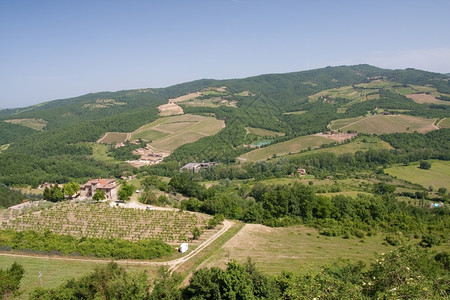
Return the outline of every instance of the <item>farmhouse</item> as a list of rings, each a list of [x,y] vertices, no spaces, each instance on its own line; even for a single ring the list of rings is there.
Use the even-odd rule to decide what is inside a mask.
[[[83,197],[89,198],[93,196],[97,190],[101,190],[105,191],[106,199],[110,200],[114,200],[118,198],[117,197],[115,179],[104,179],[100,178],[98,179],[91,179],[87,182],[84,184],[80,186],[80,196]]]
[[[298,174],[302,176],[305,175],[306,175],[306,170],[302,168],[298,168],[297,171]]]
[[[180,172],[185,171],[190,171],[197,172],[201,170],[202,169],[206,169],[212,166],[218,165],[218,163],[216,162],[209,162],[207,163],[189,163],[184,166],[179,170]]]

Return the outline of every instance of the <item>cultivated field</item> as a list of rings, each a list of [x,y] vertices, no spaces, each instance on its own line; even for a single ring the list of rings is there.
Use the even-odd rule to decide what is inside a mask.
[[[384,134],[400,132],[412,132],[416,131],[420,133],[425,133],[439,128],[434,125],[436,119],[428,119],[405,115],[374,115],[369,117],[345,119],[334,121],[331,126],[331,129],[335,130],[348,131],[348,130],[361,133],[378,134]]]
[[[387,143],[376,137],[359,137],[349,143],[344,144],[322,149],[318,149],[297,154],[294,156],[304,156],[313,155],[318,153],[322,153],[326,152],[331,153],[338,155],[345,153],[354,153],[358,151],[366,152],[371,149],[373,150],[388,149],[392,149],[392,147]]]
[[[183,114],[183,110],[181,106],[180,106],[175,103],[168,103],[166,104],[161,105],[158,107],[159,111],[159,115],[162,116],[167,116],[178,115]]]
[[[184,144],[194,142],[203,137],[215,134],[221,130],[225,125],[224,121],[215,119],[216,118],[185,114],[187,115],[174,116],[166,118],[161,118],[149,124],[143,126],[131,134],[131,139],[134,140],[140,138],[147,140],[151,140],[150,146],[155,149],[162,151],[170,152]]]
[[[385,169],[385,172],[390,175],[410,182],[422,185],[424,188],[428,189],[429,186],[433,186],[436,190],[440,187],[444,187],[450,190],[450,161],[431,161],[432,167],[428,170],[420,169],[418,164],[414,164],[409,166],[399,166]]]
[[[126,141],[129,137],[129,133],[113,132],[107,132],[104,136],[97,141],[97,143],[114,144],[122,143]]]
[[[16,119],[4,120],[4,122],[21,125],[31,128],[35,130],[41,130],[46,126],[47,122],[46,120],[35,118],[25,118],[21,119]]]
[[[437,104],[450,105],[450,101],[445,101],[435,98],[435,96],[427,94],[408,94],[407,97],[413,99],[415,102],[420,104],[427,103]]]
[[[276,156],[285,155],[291,153],[297,153],[310,147],[315,148],[319,147],[323,144],[328,144],[334,142],[334,141],[325,137],[315,136],[304,136],[302,137],[294,138],[294,139],[280,143],[254,150],[243,155],[239,157],[239,159],[252,162],[267,159],[271,157],[275,154]]]
[[[192,237],[191,230],[196,227],[202,228],[207,224],[209,217],[191,213],[171,210],[148,210],[112,207],[106,204],[68,203],[63,203],[47,209],[15,217],[2,218],[1,229],[13,229],[17,231],[33,230],[42,232],[46,229],[58,234],[64,234],[79,237],[89,237],[118,238],[135,241],[147,238],[157,238],[167,243],[176,244],[188,240]]]
[[[304,273],[311,269],[317,270],[322,265],[328,264],[341,258],[356,261],[361,260],[367,262],[372,262],[376,254],[392,250],[393,246],[387,246],[382,244],[384,236],[380,235],[365,238],[363,243],[359,238],[344,239],[340,237],[327,237],[319,235],[317,230],[301,226],[297,226],[278,228],[272,228],[256,224],[246,224],[242,230],[230,240],[204,264],[208,266],[225,266],[229,259],[235,259],[240,262],[245,262],[249,256],[264,273],[277,274],[284,270],[299,273]]]
[[[246,127],[247,134],[248,133],[253,134],[259,136],[270,136],[268,137],[284,136],[285,134],[286,133],[272,131],[270,130],[260,128]]]

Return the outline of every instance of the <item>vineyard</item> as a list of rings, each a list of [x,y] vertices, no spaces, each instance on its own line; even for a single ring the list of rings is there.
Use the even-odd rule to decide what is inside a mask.
[[[209,218],[188,212],[168,210],[146,210],[115,207],[111,207],[105,204],[73,203],[64,203],[47,209],[2,220],[1,229],[12,229],[18,231],[32,230],[40,232],[47,230],[57,234],[70,235],[75,237],[118,238],[133,241],[144,239],[157,239],[170,244],[176,244],[189,240],[192,236],[192,230],[197,227],[202,231],[207,225]]]

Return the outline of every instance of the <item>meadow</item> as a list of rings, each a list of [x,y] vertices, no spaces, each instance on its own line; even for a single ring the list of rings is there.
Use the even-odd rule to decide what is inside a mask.
[[[113,144],[121,143],[125,142],[128,138],[129,133],[113,132],[107,132],[104,136],[97,141],[98,143]]]
[[[316,136],[302,136],[291,140],[279,143],[251,151],[239,157],[239,159],[251,162],[265,160],[271,157],[276,156],[286,155],[292,153],[297,153],[303,150],[310,148],[317,148],[324,144],[334,143],[334,141],[330,139],[324,137]]]
[[[20,119],[16,119],[4,120],[4,122],[13,123],[11,124],[16,124],[28,127],[39,131],[44,129],[47,124],[47,121],[44,120],[39,118],[24,118]]]
[[[311,270],[317,270],[323,265],[342,259],[348,259],[355,262],[361,260],[367,263],[373,261],[377,253],[387,252],[395,248],[382,243],[384,238],[382,234],[360,239],[353,238],[347,239],[339,237],[329,237],[320,235],[317,230],[303,226],[295,226],[279,228],[273,228],[255,224],[246,224],[242,230],[230,240],[204,264],[209,267],[213,266],[224,267],[230,258],[244,263],[249,256],[260,270],[269,274],[280,274],[283,270],[298,273],[305,273]]]
[[[450,128],[450,118],[445,118],[439,122],[438,125],[441,128]]]
[[[419,117],[404,115],[373,115],[373,116],[344,119],[335,121],[331,124],[331,129],[335,130],[348,131],[371,134],[385,134],[401,132],[407,132],[411,133],[415,131],[423,133],[438,129],[434,124],[436,120],[435,118],[431,119],[427,119]]]
[[[392,149],[392,147],[387,143],[376,137],[371,137],[366,136],[362,137],[357,137],[356,139],[349,142],[331,147],[313,150],[296,154],[293,156],[304,156],[313,155],[319,153],[325,153],[323,152],[332,153],[338,155],[346,153],[354,153],[358,151],[362,151],[365,152],[371,149],[373,150],[388,149]]]
[[[404,180],[410,182],[422,185],[423,187],[427,189],[432,185],[436,190],[441,187],[444,187],[450,190],[450,161],[432,160],[431,163],[432,167],[428,170],[420,169],[418,163],[412,164],[408,166],[397,166],[385,169],[384,171],[388,174]]]

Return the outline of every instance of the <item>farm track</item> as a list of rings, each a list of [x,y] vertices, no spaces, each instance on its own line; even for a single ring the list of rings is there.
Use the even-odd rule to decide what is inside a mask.
[[[217,232],[184,257],[179,258],[167,261],[149,261],[127,260],[120,260],[114,261],[120,264],[125,264],[157,266],[169,266],[169,272],[172,273],[181,265],[197,254],[213,242],[223,234],[231,228],[234,223],[231,221],[225,220],[223,223],[223,227]],[[78,261],[98,263],[104,263],[110,261],[109,259],[80,258],[60,257],[41,255],[13,254],[11,253],[0,252],[0,256],[18,257],[29,258],[36,258],[52,260],[73,261]]]

